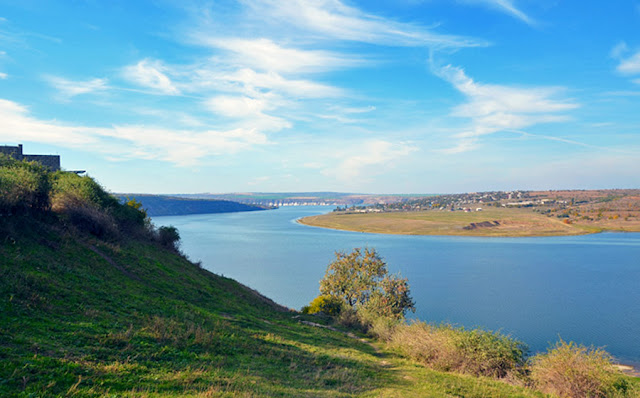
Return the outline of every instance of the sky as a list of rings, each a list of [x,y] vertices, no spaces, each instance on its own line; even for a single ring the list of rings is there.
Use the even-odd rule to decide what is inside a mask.
[[[161,193],[328,191],[368,193],[445,193],[502,190],[640,188],[640,0],[592,1],[565,0],[208,0],[157,1],[95,0],[0,0],[0,145],[24,145],[25,154],[60,154],[63,169],[84,170],[112,192]]]

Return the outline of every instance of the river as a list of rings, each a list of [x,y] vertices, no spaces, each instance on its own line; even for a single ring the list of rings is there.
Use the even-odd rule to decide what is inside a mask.
[[[374,247],[387,263],[390,271],[408,278],[418,311],[410,317],[437,323],[448,322],[467,327],[481,327],[509,334],[527,343],[533,352],[544,350],[558,339],[603,347],[621,361],[639,366],[640,362],[640,233],[606,233],[580,236],[525,238],[481,238],[475,237],[382,235],[330,230],[296,224],[297,218],[329,212],[331,207],[307,206],[255,212],[159,217],[152,219],[156,225],[173,225],[180,230],[183,252],[212,272],[232,278],[259,291],[282,305],[299,309],[319,294],[318,283],[337,250],[349,251],[356,247]]]

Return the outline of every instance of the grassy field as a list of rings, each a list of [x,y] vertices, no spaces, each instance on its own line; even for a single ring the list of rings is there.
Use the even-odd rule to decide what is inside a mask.
[[[63,232],[54,226],[28,225],[22,223],[20,235],[12,234],[0,244],[0,397],[90,396],[125,397],[299,396],[322,397],[543,397],[540,393],[494,380],[434,371],[361,337],[304,324],[303,320],[323,323],[322,318],[304,315],[283,308],[237,282],[200,269],[183,258],[154,244],[134,241],[111,243]]]
[[[355,214],[331,213],[325,215],[306,217],[298,221],[304,225],[361,232],[395,234],[418,235],[500,236],[509,236],[513,237],[571,235],[599,232],[602,230],[595,226],[576,224],[566,224],[558,218],[545,216],[534,212],[528,209],[516,208],[488,208],[478,212],[448,211],[440,211],[434,210],[414,212],[400,212]],[[472,223],[478,224],[490,221],[494,226],[481,226],[471,227]]]

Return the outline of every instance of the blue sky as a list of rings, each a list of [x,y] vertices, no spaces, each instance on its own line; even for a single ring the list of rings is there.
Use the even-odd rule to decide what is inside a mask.
[[[118,1],[78,0],[72,1],[0,0],[0,145],[24,144],[26,153],[60,153],[63,168],[85,170],[113,192],[166,193],[273,191],[330,191],[384,193],[434,193],[524,189],[640,188],[640,1],[593,2],[538,0],[362,0]]]

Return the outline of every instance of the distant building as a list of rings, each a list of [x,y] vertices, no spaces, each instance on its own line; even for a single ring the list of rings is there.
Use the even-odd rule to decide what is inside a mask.
[[[18,146],[0,146],[0,153],[10,156],[17,160],[34,161],[39,163],[48,168],[52,171],[56,171],[60,170],[60,155],[32,155],[23,153],[23,147],[20,143]]]

